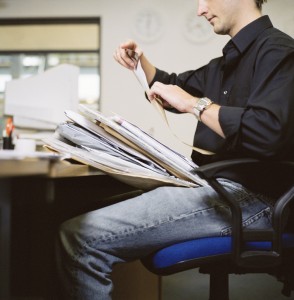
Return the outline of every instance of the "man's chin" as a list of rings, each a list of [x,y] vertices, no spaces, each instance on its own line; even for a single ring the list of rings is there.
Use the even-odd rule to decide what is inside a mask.
[[[213,29],[216,34],[221,35],[227,35],[228,34],[226,30],[223,29],[225,28],[221,28],[215,25],[214,27],[213,25]]]

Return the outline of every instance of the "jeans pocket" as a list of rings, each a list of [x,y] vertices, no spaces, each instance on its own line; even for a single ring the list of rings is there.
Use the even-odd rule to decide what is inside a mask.
[[[268,228],[271,226],[272,210],[272,200],[268,197],[261,195],[253,193],[245,188],[240,184],[224,180],[222,183],[225,187],[236,200],[239,204],[242,212],[242,224],[243,228],[262,229]],[[231,225],[221,230],[221,235],[224,236],[231,235],[232,231]]]

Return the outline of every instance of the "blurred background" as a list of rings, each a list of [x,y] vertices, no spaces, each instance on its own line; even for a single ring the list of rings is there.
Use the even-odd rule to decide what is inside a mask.
[[[6,38],[8,43],[15,46],[14,50],[7,46],[6,42],[0,41],[0,118],[4,118],[5,87],[7,82],[16,78],[25,78],[42,72],[63,62],[80,66],[79,88],[79,101],[90,105],[106,114],[117,113],[134,123],[158,139],[187,156],[191,154],[191,149],[178,140],[169,130],[153,107],[146,100],[142,88],[133,74],[116,63],[113,58],[114,51],[120,43],[128,39],[135,39],[145,54],[154,65],[169,72],[179,72],[200,67],[222,53],[222,49],[228,40],[228,36],[216,36],[204,18],[197,18],[197,0],[43,0],[0,0],[0,35]],[[197,286],[198,300],[207,299],[208,278],[202,275],[198,276],[196,270],[164,278],[162,283],[164,300],[174,300],[197,299],[194,295]],[[233,299],[286,299],[280,295],[281,286],[268,276],[233,276]],[[274,26],[294,37],[294,0],[270,0],[264,5],[263,13],[270,15]],[[10,29],[14,30],[18,19],[21,25],[36,19],[36,34],[40,35],[44,48],[34,51],[33,45],[28,51],[17,51],[22,43],[22,37],[9,33],[7,27],[13,18],[14,24]],[[78,25],[89,22],[96,27],[86,31],[74,30],[72,35],[65,35],[62,39],[65,44],[64,48],[42,28],[45,18],[47,23],[53,25],[56,20],[63,20],[62,24],[73,18]],[[171,129],[185,142],[191,143],[196,121],[194,117],[185,115],[177,116],[168,114]],[[87,45],[88,38],[93,41]],[[203,290],[203,296],[198,294]]]
[[[205,64],[211,59],[220,55],[223,48],[229,37],[215,35],[205,19],[197,17],[197,0],[191,0],[82,0],[0,0],[0,20],[2,24],[0,31],[7,35],[7,28],[3,22],[12,19],[21,21],[25,20],[38,19],[36,26],[42,28],[35,34],[40,34],[46,51],[39,53],[19,53],[15,54],[7,52],[6,43],[2,41],[0,47],[0,116],[3,116],[3,103],[5,96],[5,83],[13,78],[26,77],[62,63],[74,64],[80,66],[79,91],[79,97],[81,102],[90,104],[107,114],[113,112],[117,113],[136,124],[155,137],[187,156],[191,154],[191,148],[186,146],[174,136],[162,121],[159,115],[145,99],[143,91],[133,74],[116,63],[113,58],[113,52],[118,45],[127,39],[133,39],[138,42],[145,54],[154,65],[169,72],[180,72],[190,69],[194,69]],[[74,30],[75,33],[62,38],[65,43],[64,50],[67,46],[66,42],[76,44],[68,46],[69,49],[62,51],[60,43],[53,39],[50,51],[50,35],[41,27],[43,19],[66,19],[91,19],[97,21],[97,28],[87,30],[89,39],[94,39],[95,46],[86,44],[84,31]],[[275,26],[293,36],[294,32],[293,0],[270,0],[264,6],[263,14],[269,14]],[[171,128],[181,140],[190,143],[196,124],[194,117],[185,115],[178,116],[168,115]],[[21,36],[10,35],[10,42],[15,43],[16,49],[22,43]],[[47,40],[49,45],[45,45]]]

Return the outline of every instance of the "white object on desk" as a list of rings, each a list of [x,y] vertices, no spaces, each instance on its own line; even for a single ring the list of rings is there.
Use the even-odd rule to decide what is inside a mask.
[[[69,109],[76,110],[78,103],[78,84],[79,68],[73,65],[63,64],[50,69],[38,75],[22,79],[17,79],[7,82],[5,93],[4,111],[6,115],[12,115],[14,118],[14,125],[18,127],[52,129],[58,124],[64,120],[64,110]]]
[[[26,153],[35,152],[36,150],[36,141],[32,139],[16,139],[15,142],[15,151],[17,151],[21,153]]]

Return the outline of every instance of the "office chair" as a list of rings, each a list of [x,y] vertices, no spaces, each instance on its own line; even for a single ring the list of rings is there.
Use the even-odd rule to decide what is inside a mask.
[[[210,283],[209,300],[229,300],[229,274],[266,273],[273,275],[280,281],[284,283],[283,294],[290,297],[294,287],[294,222],[292,217],[294,206],[294,162],[269,162],[252,159],[235,159],[221,162],[213,163],[198,168],[194,171],[207,181],[222,197],[230,207],[232,214],[232,236],[220,236],[195,239],[168,246],[150,255],[142,260],[143,265],[153,273],[161,276],[168,275],[194,268],[199,268],[200,273],[210,274]],[[278,197],[274,209],[272,220],[272,228],[268,230],[256,230],[242,229],[242,213],[238,204],[230,194],[218,183],[217,178],[224,177],[227,170],[235,171],[242,174],[249,174],[243,176],[251,176],[252,190],[258,186],[258,191],[274,194]]]

